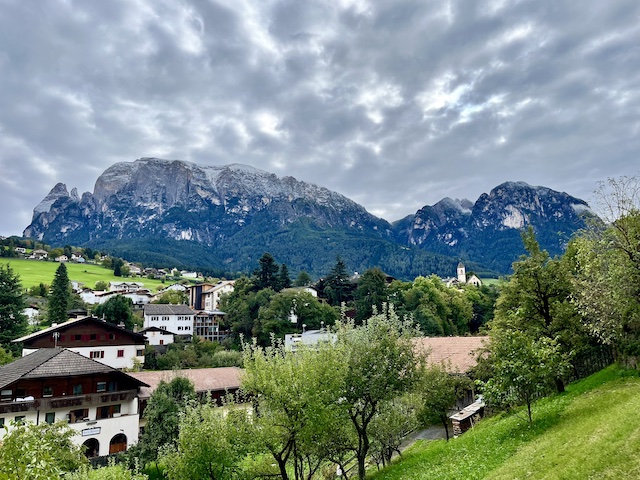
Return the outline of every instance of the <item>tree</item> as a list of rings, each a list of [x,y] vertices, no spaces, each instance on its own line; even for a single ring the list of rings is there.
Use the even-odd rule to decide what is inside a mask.
[[[374,306],[381,312],[382,305],[388,303],[388,296],[386,280],[386,276],[378,267],[367,270],[360,278],[355,292],[356,320],[359,324],[365,319],[370,317],[373,313]]]
[[[498,406],[510,407],[522,404],[526,405],[529,423],[532,424],[532,416],[531,405],[534,400],[549,392],[556,378],[561,377],[567,370],[569,366],[557,342],[546,337],[533,337],[529,334],[518,330],[512,331],[497,329],[491,331],[489,344],[486,350],[489,355],[483,361],[490,365],[492,375],[490,379],[483,384],[483,392],[488,403]]]
[[[16,350],[14,353],[20,353],[15,349],[19,346],[11,343],[11,341],[25,334],[27,330],[27,319],[23,312],[26,306],[19,275],[7,264],[6,266],[0,265],[0,346],[12,351]]]
[[[179,416],[191,402],[195,401],[196,397],[193,384],[185,377],[177,377],[169,382],[161,381],[149,399],[143,417],[147,422],[145,429],[140,438],[138,443],[132,450],[131,455],[139,457],[144,463],[157,462],[160,450],[166,446],[176,448],[179,432]]]
[[[279,291],[279,282],[278,275],[279,269],[273,256],[266,251],[259,260],[259,267],[253,272],[254,282],[254,289],[259,290],[270,288],[275,291]]]
[[[109,286],[106,281],[102,281],[100,280],[95,282],[95,290],[98,291],[105,291],[107,290]]]
[[[293,284],[293,286],[298,287],[302,287],[307,286],[311,284],[313,280],[309,273],[303,270],[301,271],[300,271],[296,279]]]
[[[324,282],[324,293],[328,299],[330,304],[336,306],[340,306],[343,302],[347,302],[352,298],[353,286],[349,278],[344,261],[339,257],[337,257],[335,265],[327,277]]]
[[[281,342],[268,347],[262,347],[255,341],[243,345],[245,375],[242,384],[242,392],[253,397],[256,443],[272,456],[278,466],[281,476],[285,480],[289,479],[289,473],[292,469],[296,479],[311,478],[329,454],[326,448],[348,420],[347,411],[339,400],[343,391],[342,384],[345,365],[341,353],[330,344],[322,343],[312,349],[302,348],[295,352],[287,351]]]
[[[14,423],[0,443],[0,464],[2,468],[0,476],[3,480],[44,479],[52,479],[63,478],[66,473],[74,472],[87,463],[82,447],[74,444],[71,438],[78,433],[73,430],[64,422],[57,422],[53,424],[43,422],[38,425],[30,423]]]
[[[416,390],[420,399],[420,405],[417,413],[418,421],[425,427],[436,421],[444,425],[447,442],[449,439],[449,412],[455,405],[458,399],[463,397],[466,391],[472,388],[473,384],[469,378],[463,375],[448,372],[444,365],[431,364],[433,365],[423,366],[420,372]]]
[[[188,303],[188,296],[186,292],[174,290],[170,290],[165,292],[152,302],[150,303],[159,304],[172,304],[176,305]]]
[[[79,470],[64,477],[67,480],[148,480],[148,475],[128,469],[123,463],[116,464],[113,457],[110,457],[107,466],[94,469],[87,465],[83,466]]]
[[[132,300],[121,295],[115,295],[104,303],[97,306],[94,310],[94,315],[99,318],[103,318],[107,321],[116,325],[124,324],[125,329],[132,330],[134,326],[133,304]]]
[[[284,262],[280,267],[278,275],[278,282],[277,280],[278,291],[286,288],[290,288],[292,284],[289,274],[287,265]]]
[[[67,312],[69,308],[71,300],[71,284],[68,276],[66,267],[64,263],[60,263],[55,273],[51,288],[51,292],[48,298],[48,323],[61,323],[68,320]]]
[[[169,451],[162,460],[164,471],[170,480],[189,480],[194,479],[229,480],[238,478],[238,472],[242,469],[241,462],[249,451],[253,439],[247,410],[230,405],[225,408],[213,406],[210,401],[203,404],[188,406],[184,414],[180,417],[177,449]]]
[[[394,453],[401,454],[400,447],[405,438],[418,427],[418,420],[416,416],[416,403],[410,394],[404,396],[395,398],[390,401],[385,402],[379,412],[373,419],[371,423],[372,451],[372,456],[378,465],[382,464],[383,467],[389,464]]]
[[[543,337],[557,342],[561,352],[567,361],[588,341],[588,335],[582,325],[580,316],[575,306],[571,301],[572,287],[570,265],[556,258],[552,259],[546,251],[540,249],[532,227],[522,233],[523,242],[528,255],[513,263],[513,273],[508,282],[504,284],[497,302],[494,321],[491,328],[525,332],[534,338]],[[559,392],[564,390],[563,378],[557,377],[556,386]]]
[[[640,356],[640,177],[623,177],[617,180],[609,179],[607,183],[601,183],[597,192],[601,214],[607,225],[596,223],[569,247],[573,251],[576,270],[573,298],[591,333],[604,343],[612,346],[619,361],[637,367]]]
[[[357,436],[356,454],[358,466],[358,475],[361,480],[365,478],[365,463],[371,445],[370,426],[373,419],[381,410],[384,403],[406,392],[413,386],[416,376],[416,359],[411,338],[417,334],[409,321],[399,319],[393,307],[389,306],[384,314],[375,314],[360,327],[355,328],[351,322],[345,322],[339,325],[337,336],[337,345],[346,368],[344,378],[341,397]]]

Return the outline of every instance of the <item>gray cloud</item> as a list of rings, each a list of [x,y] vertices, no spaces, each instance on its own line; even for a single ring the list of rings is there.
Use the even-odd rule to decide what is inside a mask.
[[[29,222],[33,208],[59,180],[82,191],[92,190],[96,177],[112,163],[150,156],[185,159],[204,164],[247,163],[283,176],[289,175],[339,191],[387,220],[396,220],[446,196],[474,199],[505,180],[521,180],[558,189],[589,200],[598,180],[637,173],[640,134],[640,4],[631,0],[614,2],[522,1],[464,2],[376,0],[189,1],[31,2],[3,0],[0,21],[0,202],[0,234],[19,234]]]

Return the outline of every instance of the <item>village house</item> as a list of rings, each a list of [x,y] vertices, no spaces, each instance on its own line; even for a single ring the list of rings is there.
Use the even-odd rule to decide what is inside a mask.
[[[34,259],[43,260],[48,258],[48,252],[44,250],[40,249],[39,249],[32,251],[32,252],[29,258]]]
[[[138,333],[133,332],[94,317],[85,316],[67,321],[19,338],[14,340],[13,343],[23,343],[22,355],[26,356],[40,349],[47,349],[63,347],[116,369],[133,368],[135,363],[144,364],[145,337]]]
[[[444,280],[448,288],[456,285],[465,284],[469,284],[478,287],[482,286],[482,282],[480,278],[473,274],[468,275],[465,267],[463,263],[459,262],[457,269],[457,277],[453,278],[448,278]]]
[[[146,328],[137,333],[143,334],[147,338],[148,344],[155,347],[164,346],[174,343],[175,339],[175,334],[167,330],[164,330],[158,327],[155,326]]]
[[[154,295],[149,290],[143,289],[133,291],[116,291],[96,292],[92,295],[84,292],[80,294],[81,298],[87,303],[102,304],[106,302],[111,298],[120,295],[131,300],[133,304],[133,308],[136,310],[143,310],[144,305],[148,304],[154,299]]]
[[[205,340],[211,341],[220,342],[226,338],[231,334],[231,330],[225,330],[221,327],[226,313],[218,310],[210,311],[205,310],[195,312],[193,334]]]
[[[115,292],[126,293],[138,291],[144,287],[144,284],[139,282],[115,282],[113,281],[109,283],[109,291]]]
[[[14,249],[16,253],[19,253],[24,255],[26,252],[26,248],[17,246],[19,247],[15,247]]]
[[[213,286],[202,291],[203,310],[212,311],[219,310],[220,297],[224,294],[228,294],[234,291],[234,287],[235,281],[221,281]]]
[[[67,262],[68,262],[69,259],[68,258],[66,255],[60,255],[54,259],[55,261],[60,263]]]
[[[189,306],[185,305],[157,304],[148,304],[144,306],[144,328],[155,327],[175,333],[179,335],[193,335],[194,319],[195,313]]]
[[[77,444],[85,446],[87,457],[104,456],[124,451],[138,441],[139,429],[138,389],[149,385],[120,371],[63,348],[46,348],[37,351],[0,367],[0,426],[11,429],[11,422],[53,423],[60,420],[66,421],[72,429],[79,433],[71,439]],[[0,440],[5,434],[5,428],[0,428]]]

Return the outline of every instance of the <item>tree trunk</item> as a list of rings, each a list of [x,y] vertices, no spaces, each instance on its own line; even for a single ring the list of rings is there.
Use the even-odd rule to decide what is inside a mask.
[[[445,429],[446,439],[448,443],[449,438],[448,425],[448,419],[445,417],[441,417],[441,420],[443,425]]]
[[[556,388],[558,393],[562,393],[565,391],[565,387],[563,379],[559,377],[557,377],[556,379],[555,377],[555,382]]]

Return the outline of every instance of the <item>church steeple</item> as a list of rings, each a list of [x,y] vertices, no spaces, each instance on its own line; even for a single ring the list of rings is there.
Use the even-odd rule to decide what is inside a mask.
[[[459,282],[462,283],[466,283],[467,280],[466,275],[466,271],[465,267],[462,262],[459,262],[458,266],[457,267],[457,277]]]

